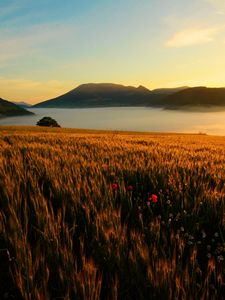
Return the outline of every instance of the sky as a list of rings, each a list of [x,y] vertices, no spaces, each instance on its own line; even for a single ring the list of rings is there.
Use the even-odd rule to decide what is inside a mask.
[[[0,98],[15,101],[25,101],[31,103],[36,103],[61,95],[81,84],[93,82],[108,82],[136,86],[143,85],[150,89],[166,87],[191,86],[199,86],[220,87],[225,85],[225,0],[120,0],[6,0],[0,0]]]

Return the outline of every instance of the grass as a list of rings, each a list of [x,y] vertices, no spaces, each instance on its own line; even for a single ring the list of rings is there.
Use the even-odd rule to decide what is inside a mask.
[[[33,300],[50,299],[170,299],[224,299],[225,291],[225,164],[225,138],[202,135],[150,134],[62,129],[47,129],[32,127],[0,127],[0,298]],[[151,199],[153,194],[157,196],[155,204]]]

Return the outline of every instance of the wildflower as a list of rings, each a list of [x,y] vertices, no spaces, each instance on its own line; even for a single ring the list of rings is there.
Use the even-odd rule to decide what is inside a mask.
[[[151,201],[154,203],[157,203],[158,201],[158,196],[154,194],[152,194],[150,198],[149,196],[150,200]]]
[[[133,191],[133,186],[131,185],[130,184],[127,188],[128,191]]]
[[[202,237],[203,239],[206,238],[206,234],[203,230],[202,232]]]
[[[118,184],[116,183],[112,183],[111,186],[112,189],[115,190],[118,188]]]

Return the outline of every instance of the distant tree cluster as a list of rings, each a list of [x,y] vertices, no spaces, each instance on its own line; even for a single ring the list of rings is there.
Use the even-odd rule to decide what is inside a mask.
[[[50,117],[44,117],[38,121],[36,125],[38,126],[51,127],[61,127],[57,122],[57,121]]]

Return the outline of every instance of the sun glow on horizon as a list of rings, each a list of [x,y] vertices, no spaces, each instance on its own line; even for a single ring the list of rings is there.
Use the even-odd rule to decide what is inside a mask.
[[[191,0],[187,3],[183,0],[173,0],[169,3],[164,0],[155,1],[151,0],[141,2],[125,0],[121,3],[110,0],[106,2],[100,0],[94,3],[89,0],[85,3],[80,0],[75,2],[69,1],[63,5],[60,0],[39,1],[15,0],[10,2],[3,0],[0,5],[0,19],[2,26],[0,30],[1,45],[0,52],[0,97],[8,100],[35,103],[53,98],[65,93],[83,83],[96,82],[110,82],[118,84],[138,86],[142,85],[149,89],[185,86],[196,86],[221,87],[225,86],[224,74],[225,62],[225,24],[224,20],[225,8],[224,0]]]

